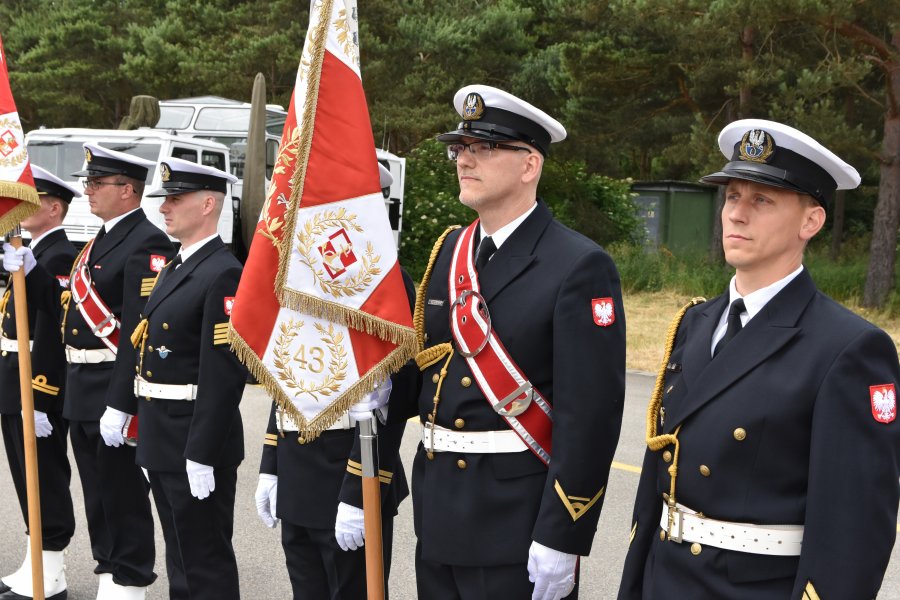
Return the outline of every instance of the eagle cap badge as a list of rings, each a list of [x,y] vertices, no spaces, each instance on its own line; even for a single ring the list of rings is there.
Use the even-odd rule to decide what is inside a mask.
[[[166,163],[162,163],[161,168],[161,178],[162,182],[169,182],[171,178],[171,172],[169,167]]]
[[[84,148],[85,159],[87,163],[91,162],[93,157],[91,152],[89,148]]]
[[[896,393],[894,383],[870,386],[870,400],[873,417],[880,423],[890,423],[895,420],[897,411],[896,404]]]
[[[591,311],[593,319],[596,325],[603,327],[611,326],[615,321],[615,312],[613,299],[610,296],[605,298],[596,298],[591,300]]]
[[[741,160],[760,163],[766,163],[775,151],[776,146],[773,137],[762,129],[755,129],[746,132],[742,138],[739,147],[739,153]]]
[[[466,96],[463,107],[463,120],[466,121],[478,120],[482,117],[484,110],[484,102],[481,95],[473,92]]]

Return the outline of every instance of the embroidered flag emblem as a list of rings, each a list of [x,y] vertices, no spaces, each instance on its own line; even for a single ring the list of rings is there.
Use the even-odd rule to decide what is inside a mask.
[[[613,299],[609,298],[598,298],[592,299],[592,314],[595,324],[602,327],[611,326],[615,321],[615,315]]]
[[[165,256],[159,255],[150,255],[150,270],[157,273],[161,271],[164,267],[167,262]]]
[[[894,383],[870,386],[870,397],[873,416],[877,422],[885,423],[889,423],[895,420],[896,416],[896,396]]]
[[[56,278],[61,288],[68,289],[69,285],[69,276],[63,276],[57,275]]]
[[[231,316],[234,303],[234,297],[224,297],[224,311],[227,316]]]

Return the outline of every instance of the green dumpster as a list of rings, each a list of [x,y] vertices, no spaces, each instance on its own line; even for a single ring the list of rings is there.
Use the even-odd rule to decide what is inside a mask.
[[[647,244],[657,247],[664,246],[674,253],[704,252],[708,249],[713,231],[717,186],[681,181],[665,180],[663,181],[641,181],[632,184],[632,192],[636,193],[635,202],[639,208],[644,224]]]

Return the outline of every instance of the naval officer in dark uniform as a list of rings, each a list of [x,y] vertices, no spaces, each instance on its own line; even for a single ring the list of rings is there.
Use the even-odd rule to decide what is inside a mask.
[[[497,88],[475,85],[458,90],[453,102],[462,119],[456,130],[440,135],[457,167],[461,202],[477,211],[479,219],[467,228],[454,230],[440,239],[419,291],[416,308],[417,333],[425,348],[416,359],[423,373],[422,391],[413,410],[425,426],[413,465],[412,488],[417,545],[416,564],[419,597],[432,599],[531,598],[546,600],[577,596],[577,558],[590,552],[607,485],[608,475],[621,424],[625,374],[625,324],[618,273],[610,257],[594,242],[560,224],[537,194],[538,181],[551,144],[565,138],[564,126],[538,108]]]
[[[363,600],[367,597],[362,506],[362,479],[361,450],[355,424],[356,407],[313,441],[305,442],[287,413],[283,413],[273,402],[263,447],[256,501],[258,514],[267,527],[275,527],[279,519],[282,526],[282,544],[294,598],[353,599]],[[397,514],[399,505],[409,494],[406,477],[399,454],[399,449],[406,423],[406,417],[394,418],[389,412],[384,426],[378,425],[378,468],[381,485],[383,560],[386,583],[389,578],[392,550],[393,519]],[[401,404],[414,403],[418,394],[420,377],[414,364],[410,363],[393,376],[389,393]],[[382,190],[388,190],[393,180],[389,171],[379,164]],[[415,294],[413,282],[403,270],[403,277],[410,303],[414,301]]]
[[[238,407],[248,373],[230,349],[227,332],[232,306],[242,267],[216,232],[229,185],[238,179],[220,170],[171,157],[160,164],[162,188],[147,195],[164,198],[160,208],[168,233],[181,243],[181,251],[159,275],[126,350],[130,356],[133,392],[110,398],[110,408],[138,416],[137,441],[137,463],[147,470],[165,540],[170,599],[239,599],[238,572],[232,541],[237,468],[244,456],[243,427]]]
[[[726,293],[708,302],[696,299],[683,310],[670,329],[669,345],[651,402],[647,422],[648,445],[635,504],[630,545],[618,598],[623,599],[727,598],[731,600],[870,599],[878,594],[896,535],[900,466],[900,423],[896,419],[896,394],[900,373],[895,345],[887,334],[820,293],[802,263],[804,248],[822,227],[836,189],[854,189],[861,180],[856,170],[810,137],[787,125],[751,118],[729,124],[719,135],[719,146],[729,163],[702,180],[726,186],[722,222],[725,259],[736,271]]]
[[[27,276],[28,299],[59,320],[68,364],[63,415],[70,423],[70,438],[83,489],[89,536],[99,582],[97,600],[141,599],[157,576],[153,571],[155,551],[148,482],[135,462],[135,449],[130,445],[115,445],[128,416],[105,409],[113,400],[131,392],[134,373],[129,361],[116,361],[119,346],[128,351],[128,335],[135,327],[156,275],[175,251],[165,234],[149,221],[140,206],[145,184],[155,164],[132,155],[85,143],[85,169],[72,175],[82,177],[91,212],[103,220],[103,226],[74,262],[69,287],[61,296],[58,280],[39,266]],[[16,253],[28,268],[29,248]]]
[[[44,592],[46,598],[63,598],[66,590],[64,551],[75,531],[74,511],[70,490],[71,469],[67,454],[68,423],[62,417],[66,363],[57,323],[30,303],[29,308],[29,329],[32,339],[32,372],[39,476],[43,554]],[[40,167],[32,165],[32,174],[41,202],[40,210],[20,223],[32,236],[30,247],[38,264],[55,276],[61,289],[67,289],[70,270],[76,254],[75,248],[68,239],[62,224],[73,197],[81,197],[81,192]],[[28,512],[19,380],[19,363],[14,296],[10,285],[0,301],[0,387],[0,423],[11,475],[27,530]],[[33,597],[30,546],[27,542],[26,558],[21,568],[0,582],[0,598]]]

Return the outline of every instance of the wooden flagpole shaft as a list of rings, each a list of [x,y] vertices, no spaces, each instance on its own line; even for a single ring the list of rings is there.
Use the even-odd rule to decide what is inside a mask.
[[[40,506],[40,493],[38,475],[38,464],[34,416],[34,404],[31,375],[32,371],[31,353],[29,343],[30,336],[24,268],[12,273],[13,293],[15,300],[17,343],[18,341],[19,374],[23,425],[30,542],[32,562],[33,596],[34,600],[44,600],[44,585],[42,555],[42,530]],[[18,248],[22,247],[22,240],[17,228],[10,241],[13,247]]]
[[[366,574],[367,580],[367,600],[384,600],[384,582],[381,504],[378,470],[375,451],[377,440],[374,417],[358,422],[360,433],[362,468],[363,473],[362,480],[365,541]]]

